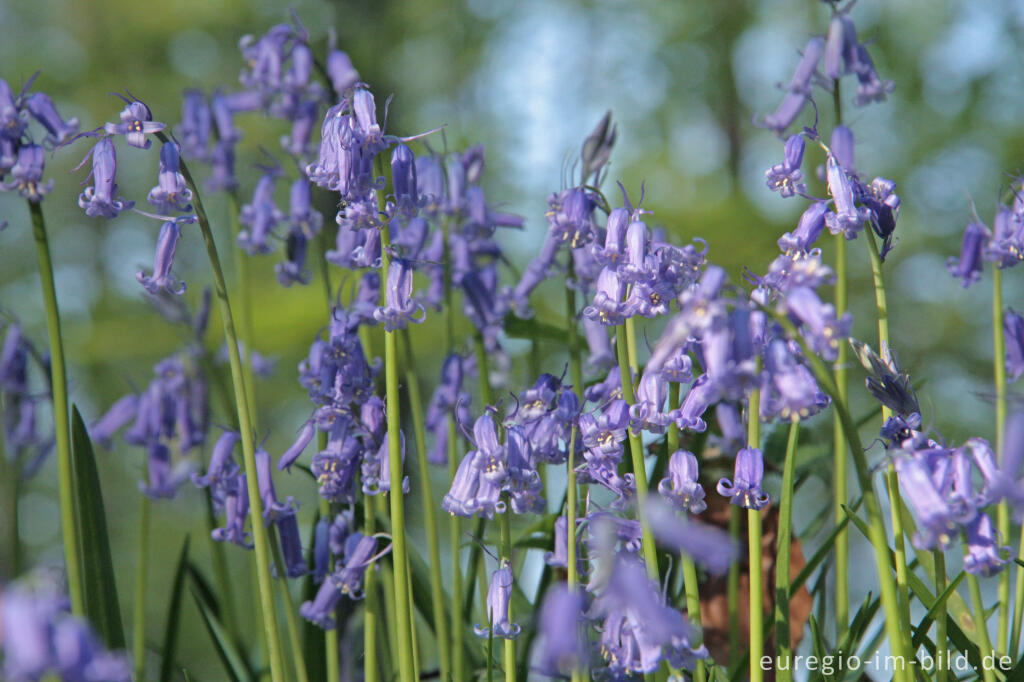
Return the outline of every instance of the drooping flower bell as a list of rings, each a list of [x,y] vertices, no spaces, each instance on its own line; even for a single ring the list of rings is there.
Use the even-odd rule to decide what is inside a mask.
[[[79,167],[91,156],[93,186],[87,187],[79,198],[79,206],[84,209],[87,216],[92,217],[115,218],[123,211],[131,208],[135,202],[116,197],[118,188],[116,182],[117,163],[115,150],[111,137],[101,137],[83,160]]]
[[[74,117],[65,120],[60,116],[52,99],[43,92],[35,92],[25,100],[25,107],[35,120],[39,122],[49,134],[45,141],[50,145],[58,146],[69,140],[79,131],[79,120]]]
[[[985,247],[991,236],[988,228],[976,220],[969,223],[965,230],[959,259],[951,257],[947,262],[947,267],[951,275],[961,280],[962,285],[965,289],[978,280],[983,267],[983,262],[982,258]]]
[[[570,591],[564,584],[557,584],[546,591],[538,619],[538,640],[535,666],[539,672],[555,676],[561,675],[580,668],[586,660],[586,648],[582,630],[583,612],[585,604],[582,593]]]
[[[413,283],[413,271],[410,262],[404,259],[396,258],[391,261],[388,272],[385,305],[378,308],[374,313],[374,319],[385,324],[385,330],[390,332],[406,328],[409,322],[419,324],[425,319],[426,313],[423,305],[414,299],[412,295]]]
[[[473,632],[482,638],[492,636],[507,639],[515,639],[521,633],[521,627],[517,624],[510,622],[509,609],[514,581],[512,571],[507,562],[503,562],[501,566],[492,573],[487,599],[486,613],[490,622],[486,626],[476,625]]]
[[[803,176],[801,168],[805,145],[804,137],[800,134],[796,134],[787,139],[784,146],[784,163],[772,166],[766,173],[766,184],[771,191],[778,191],[783,198],[806,192],[806,184],[802,182]]]
[[[755,448],[744,448],[737,454],[735,464],[735,473],[731,482],[727,477],[719,480],[717,488],[719,494],[729,498],[732,504],[749,509],[759,510],[768,505],[770,497],[761,487],[764,474],[764,463],[762,450]]]
[[[186,285],[171,274],[174,256],[180,236],[180,227],[178,223],[173,221],[163,222],[158,238],[155,255],[152,275],[146,275],[144,271],[139,271],[136,275],[137,280],[150,294],[157,294],[161,289],[178,296],[186,291]]]
[[[676,450],[670,457],[667,469],[667,475],[658,483],[658,492],[670,502],[677,509],[695,514],[703,512],[707,507],[705,500],[705,491],[698,481],[698,462],[694,454],[685,450]]]
[[[284,213],[278,209],[274,201],[274,191],[276,179],[280,174],[279,169],[270,169],[261,177],[256,186],[251,203],[242,206],[239,216],[239,222],[246,228],[239,232],[237,240],[239,246],[246,250],[251,255],[267,253],[272,249],[267,241],[277,224],[285,219]]]
[[[18,191],[19,195],[33,203],[38,203],[53,189],[53,179],[43,182],[43,173],[45,161],[45,151],[41,146],[34,144],[24,144],[18,148],[16,161],[11,168],[11,181],[0,183],[0,188]]]
[[[159,213],[170,213],[174,211],[187,212],[191,210],[192,191],[187,187],[184,176],[179,172],[180,160],[180,149],[177,143],[170,141],[163,144],[161,148],[158,181],[158,185],[149,192],[147,200]]]

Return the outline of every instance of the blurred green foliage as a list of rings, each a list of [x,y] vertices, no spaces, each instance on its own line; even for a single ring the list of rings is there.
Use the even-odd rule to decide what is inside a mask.
[[[261,33],[294,10],[321,49],[330,27],[380,101],[394,92],[387,130],[407,135],[446,124],[428,143],[435,149],[486,143],[488,199],[526,217],[526,230],[503,237],[513,260],[522,265],[541,241],[547,194],[564,187],[580,142],[606,109],[612,109],[620,131],[609,179],[621,181],[635,202],[644,184],[652,220],[682,239],[705,238],[713,259],[739,280],[745,268],[762,272],[775,254],[776,237],[791,228],[803,207],[798,199],[782,200],[764,187],[763,170],[781,158],[782,143],[750,121],[774,108],[808,35],[826,30],[830,7],[811,0],[634,1],[620,0],[421,0],[325,2],[167,0],[163,3],[0,0],[0,75],[15,87],[41,68],[36,86],[53,96],[63,114],[79,116],[84,130],[115,119],[121,103],[107,93],[128,90],[148,103],[157,119],[177,124],[183,88],[235,89],[242,64],[236,45],[244,33]],[[921,396],[926,419],[952,440],[991,433],[991,347],[988,278],[966,292],[945,271],[944,260],[955,253],[973,201],[984,219],[1021,164],[1024,123],[1024,6],[1012,0],[861,0],[852,12],[882,75],[897,84],[889,103],[846,111],[846,121],[858,137],[858,171],[895,179],[903,201],[897,244],[887,264],[894,346],[915,380],[928,382]],[[45,203],[57,265],[57,284],[66,328],[72,397],[90,420],[131,387],[146,384],[154,362],[179,347],[188,332],[162,321],[144,301],[133,274],[150,261],[159,224],[129,213],[112,222],[88,220],[77,207],[78,183],[88,171],[70,172],[88,149],[82,141],[47,160],[57,187]],[[275,375],[259,387],[259,426],[272,454],[284,448],[310,410],[294,368],[325,319],[320,287],[282,289],[272,273],[277,256],[253,258],[256,350],[278,358]],[[11,224],[0,236],[0,307],[24,322],[38,344],[46,337],[25,204],[9,194],[0,196],[0,217]],[[99,456],[125,613],[134,557],[134,514],[142,454],[123,445]],[[156,561],[151,575],[156,595],[166,592],[182,533],[192,532],[195,556],[207,552],[198,495],[189,489],[179,500],[155,505]],[[22,501],[22,532],[31,560],[60,561],[52,462],[32,483]],[[255,116],[245,117],[238,163],[245,198],[253,186],[259,143],[274,153],[284,124]],[[860,241],[852,246],[855,335],[874,340],[867,252]],[[175,263],[193,304],[209,280],[198,232],[187,228]],[[121,156],[121,194],[140,200],[155,182],[156,154],[127,149]],[[417,368],[429,390],[436,376],[441,326],[432,319],[415,331]],[[178,650],[198,680],[218,677],[216,661],[201,636],[186,635]],[[224,260],[230,263],[226,202],[208,196]],[[311,488],[303,475],[292,475],[281,486],[312,508]],[[230,552],[240,595],[248,593],[249,568],[239,552]],[[535,295],[540,319],[560,316],[560,296]],[[1022,275],[1011,270],[1006,278],[1008,305],[1021,307]],[[164,600],[152,598],[149,637],[158,642]],[[558,348],[544,346],[544,370],[560,372]],[[831,103],[821,102],[822,128],[832,127]],[[188,632],[199,632],[198,615],[189,612]],[[809,151],[809,176],[822,159]],[[619,190],[609,181],[604,191],[616,202]],[[824,194],[823,184],[811,177],[811,193]],[[517,366],[512,387],[528,379]],[[522,355],[526,346],[510,342],[510,351]]]

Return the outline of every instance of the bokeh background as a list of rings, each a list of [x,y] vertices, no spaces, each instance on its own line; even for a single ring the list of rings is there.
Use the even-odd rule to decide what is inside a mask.
[[[488,198],[526,219],[526,229],[503,238],[513,260],[524,264],[541,242],[547,195],[564,187],[581,141],[608,108],[619,126],[607,191],[620,179],[635,201],[644,182],[651,221],[683,240],[705,238],[712,258],[739,280],[746,268],[761,272],[775,255],[778,235],[792,228],[804,205],[768,192],[763,171],[781,158],[782,143],[751,120],[772,110],[808,36],[826,30],[830,9],[815,1],[512,0],[274,1],[128,0],[0,0],[0,75],[16,88],[38,69],[37,87],[52,95],[63,114],[79,116],[84,130],[115,119],[122,103],[107,93],[128,90],[149,104],[156,119],[177,124],[185,87],[235,89],[242,64],[236,44],[245,33],[260,34],[295,11],[321,50],[331,27],[380,102],[393,93],[387,130],[406,135],[445,125],[444,139],[432,137],[434,148],[486,143]],[[945,269],[974,206],[989,222],[995,202],[1024,163],[1024,4],[1010,0],[860,0],[851,12],[881,74],[897,85],[887,103],[846,110],[846,122],[857,135],[857,170],[894,179],[903,202],[895,248],[886,264],[895,348],[920,390],[925,419],[953,441],[992,433],[990,279],[964,291]],[[71,173],[88,148],[82,142],[57,152],[47,163],[57,186],[46,202],[68,351],[72,399],[90,420],[126,391],[148,382],[153,362],[179,348],[186,332],[162,320],[143,299],[134,272],[150,265],[159,223],[127,213],[113,222],[86,219],[75,203],[86,170]],[[278,255],[254,259],[255,349],[278,362],[272,378],[260,384],[260,426],[272,454],[285,448],[310,410],[294,369],[323,323],[323,297],[317,286],[282,289],[272,273]],[[11,224],[0,236],[0,306],[43,344],[45,327],[27,211],[21,199],[0,193],[0,217]],[[121,444],[100,456],[124,608],[130,614],[140,453]],[[198,493],[187,489],[178,500],[156,504],[157,561],[153,567],[149,636],[158,640],[174,556],[184,534],[203,535]],[[49,462],[26,489],[20,502],[20,534],[30,560],[60,562],[55,463]],[[244,197],[252,191],[261,143],[274,153],[285,124],[254,115],[239,117],[246,134],[237,159]],[[856,336],[874,340],[867,248],[861,239],[850,247]],[[209,279],[198,232],[187,227],[175,263],[193,304]],[[155,182],[156,154],[122,147],[121,194],[140,200]],[[202,635],[188,634],[179,651],[199,679],[217,679],[218,665]],[[417,332],[417,363],[428,389],[435,384],[440,328],[429,323]],[[226,202],[212,196],[206,200],[220,225],[220,249],[230,265]],[[1005,278],[1008,305],[1023,308],[1024,273],[1010,270]],[[312,505],[312,487],[293,476],[281,487]],[[247,563],[232,561],[242,589],[250,579]],[[536,295],[540,319],[562,314]],[[551,347],[544,369],[558,373],[562,362]],[[867,406],[857,373],[852,384],[858,405]],[[822,124],[832,126],[831,103],[822,102]],[[522,342],[508,342],[514,357],[527,352]],[[198,633],[198,621],[188,608],[188,627]],[[512,375],[512,388],[525,382],[525,372]],[[809,153],[809,175],[821,159]]]

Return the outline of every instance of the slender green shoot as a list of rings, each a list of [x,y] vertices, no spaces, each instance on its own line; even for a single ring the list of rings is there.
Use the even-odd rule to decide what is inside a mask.
[[[799,421],[793,421],[790,426],[783,471],[782,487],[780,492],[778,529],[777,538],[775,616],[775,639],[777,660],[789,661],[793,653],[790,635],[790,602],[791,598],[790,571],[790,562],[792,535],[792,520],[796,453],[799,431]],[[778,682],[791,682],[793,678],[791,664],[778,669],[777,678]]]
[[[50,384],[52,395],[54,424],[58,465],[58,477],[61,523],[69,593],[73,615],[84,616],[84,595],[82,585],[82,567],[79,552],[79,532],[76,525],[74,491],[72,485],[72,466],[66,367],[59,311],[55,286],[53,265],[50,252],[45,221],[40,203],[28,201],[30,211],[46,316],[50,354]]]
[[[245,387],[244,371],[238,347],[238,339],[224,275],[210,223],[198,189],[183,158],[180,163],[180,170],[193,194],[195,209],[214,279],[215,290],[219,303],[221,318],[227,346],[243,453],[244,469],[250,479],[255,481],[256,473],[254,434],[250,408]],[[251,524],[257,568],[257,578],[263,626],[268,649],[272,682],[285,680],[282,652],[274,603],[267,532],[262,520],[262,504],[257,485],[248,485]],[[156,135],[163,143],[169,140],[165,133],[161,132]]]

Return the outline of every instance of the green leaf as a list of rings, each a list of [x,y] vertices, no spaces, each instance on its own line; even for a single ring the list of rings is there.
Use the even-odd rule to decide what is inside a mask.
[[[925,615],[918,624],[913,639],[913,644],[915,648],[922,645],[923,641],[927,636],[928,631],[938,612],[946,609],[946,604],[950,596],[957,588],[960,583],[965,577],[966,573],[961,571],[957,576],[936,599]]]
[[[174,661],[178,637],[182,598],[187,570],[190,539],[186,537],[181,549],[173,583],[168,609],[159,679],[163,682],[170,682],[174,667]]]
[[[189,588],[191,593],[209,634],[212,642],[229,678],[235,682],[250,682],[256,679],[249,669],[244,658],[231,640],[225,629],[202,595],[202,590],[196,588],[195,584],[190,584]]]
[[[559,341],[564,343],[568,335],[565,329],[558,326],[541,322],[535,319],[522,319],[509,312],[504,319],[504,330],[506,335],[511,338],[535,339],[540,338]]]
[[[126,645],[123,628],[100,482],[93,449],[88,433],[77,407],[72,405],[72,472],[82,567],[83,596],[86,616],[109,649],[124,649]]]
[[[830,649],[827,645],[821,632],[816,619],[812,613],[809,618],[809,622],[811,633],[814,653],[818,661],[823,660]],[[819,673],[822,678],[830,681],[835,678],[832,676],[826,676]],[[811,679],[815,678],[819,675],[812,675]]]

